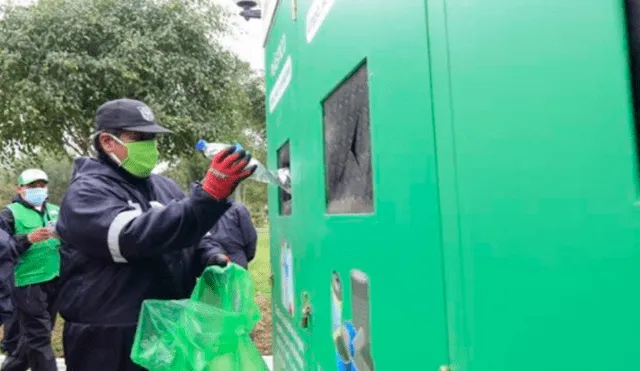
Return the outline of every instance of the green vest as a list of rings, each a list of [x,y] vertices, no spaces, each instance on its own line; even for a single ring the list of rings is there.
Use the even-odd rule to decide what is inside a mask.
[[[15,275],[15,286],[20,287],[49,281],[59,276],[60,270],[60,252],[59,254],[60,241],[56,239],[51,239],[33,244],[19,258],[14,269]],[[14,203],[8,206],[14,216],[15,232],[16,235],[26,235],[39,228],[44,227],[50,222],[55,222],[58,217],[59,209],[56,205],[46,204],[46,211],[43,216],[36,211],[25,206],[19,203]]]

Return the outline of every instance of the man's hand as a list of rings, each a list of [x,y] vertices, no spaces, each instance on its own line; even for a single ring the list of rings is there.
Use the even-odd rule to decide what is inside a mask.
[[[230,259],[227,255],[221,254],[214,254],[207,262],[207,266],[215,265],[216,266],[225,267],[229,264],[231,260]]]
[[[30,243],[32,243],[32,244],[48,240],[52,237],[51,229],[47,227],[43,227],[37,229],[29,234],[28,235],[27,237]]]
[[[226,149],[216,154],[213,158],[202,185],[203,189],[213,197],[218,200],[226,199],[235,189],[240,182],[253,174],[257,167],[256,165],[244,170],[251,159],[251,155],[242,150],[236,151],[236,146],[231,146]]]

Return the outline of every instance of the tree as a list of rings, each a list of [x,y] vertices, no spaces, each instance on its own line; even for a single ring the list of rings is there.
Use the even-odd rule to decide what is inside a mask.
[[[26,7],[8,6],[0,10],[4,15],[0,22],[0,139],[3,143],[5,155],[11,157],[16,153],[33,153],[42,150],[58,153],[88,154],[95,110],[106,100],[124,97],[141,99],[151,106],[162,123],[174,131],[170,139],[161,141],[163,155],[173,158],[190,153],[198,137],[215,138],[240,132],[246,110],[246,89],[240,82],[246,79],[249,69],[247,65],[222,47],[218,40],[228,29],[227,14],[207,0],[40,0],[37,5]]]
[[[72,162],[68,156],[54,153],[42,152],[38,154],[29,156],[22,156],[9,163],[5,163],[0,170],[0,209],[9,203],[15,194],[19,174],[26,169],[31,168],[38,168],[44,170],[47,174],[49,178],[49,201],[56,204],[60,204],[61,200],[69,185],[71,180],[72,166]]]

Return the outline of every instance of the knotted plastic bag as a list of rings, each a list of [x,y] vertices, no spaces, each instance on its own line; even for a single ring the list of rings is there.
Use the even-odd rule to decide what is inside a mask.
[[[137,364],[151,371],[268,371],[268,368],[250,337],[250,333],[260,318],[259,309],[254,300],[254,287],[249,273],[239,265],[231,264],[224,269],[216,266],[208,267],[198,280],[190,299],[165,301],[161,300],[147,300],[143,302],[134,343],[130,358]]]

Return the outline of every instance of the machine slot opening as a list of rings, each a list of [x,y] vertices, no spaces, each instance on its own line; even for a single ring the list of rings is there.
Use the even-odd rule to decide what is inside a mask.
[[[371,153],[371,142],[369,112],[369,95],[367,65],[363,64],[334,90],[323,103],[324,144],[326,189],[326,206],[328,214],[357,214],[373,212],[373,195]]]
[[[279,215],[291,215],[292,209],[292,195],[284,190],[280,187],[278,187],[279,197],[278,195],[279,205]],[[279,169],[284,168],[290,168],[290,148],[289,141],[287,141],[277,150],[278,166]]]
[[[636,154],[640,157],[640,68],[640,0],[625,0],[626,20],[627,26],[629,58],[631,85],[631,90],[633,102],[636,143]]]

